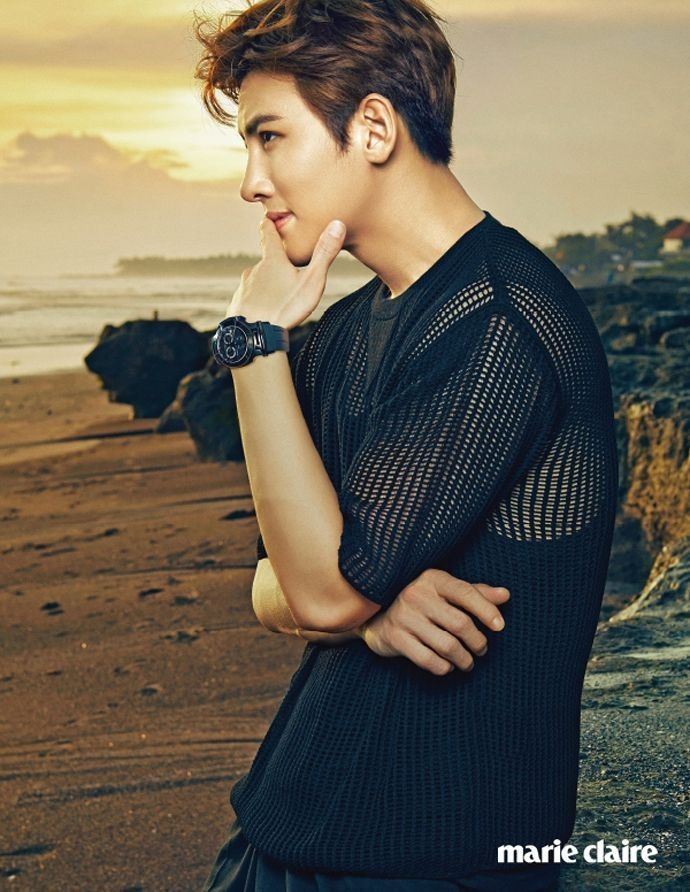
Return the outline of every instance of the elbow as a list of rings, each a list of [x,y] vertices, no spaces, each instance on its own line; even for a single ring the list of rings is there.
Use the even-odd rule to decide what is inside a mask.
[[[329,627],[333,617],[329,615],[327,607],[314,597],[305,597],[306,592],[302,589],[297,599],[286,592],[286,599],[289,603],[291,612],[299,629],[308,632],[323,632],[332,631]]]
[[[301,607],[292,611],[301,629],[305,631],[330,632],[344,632],[356,628],[368,620],[381,609],[380,605],[360,594],[339,572],[336,579],[302,603]]]

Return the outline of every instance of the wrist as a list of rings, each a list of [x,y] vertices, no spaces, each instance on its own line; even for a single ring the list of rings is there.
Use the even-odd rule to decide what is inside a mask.
[[[282,318],[279,312],[274,308],[264,308],[253,306],[229,305],[227,308],[224,318],[235,316],[243,316],[249,322],[253,322],[260,321],[269,323],[289,330],[289,327]]]
[[[367,630],[369,621],[365,621],[365,622],[356,627],[353,631],[363,640],[366,641],[365,634]]]

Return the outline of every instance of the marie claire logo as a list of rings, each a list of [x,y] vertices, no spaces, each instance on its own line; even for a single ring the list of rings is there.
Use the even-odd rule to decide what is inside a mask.
[[[576,845],[569,843],[563,846],[558,838],[553,843],[540,847],[533,845],[502,845],[497,848],[498,863],[517,864],[566,863],[575,863],[580,853]],[[590,863],[638,863],[655,864],[658,851],[656,847],[649,844],[631,845],[629,839],[622,839],[620,845],[608,843],[601,839],[585,846],[582,851],[583,860]]]

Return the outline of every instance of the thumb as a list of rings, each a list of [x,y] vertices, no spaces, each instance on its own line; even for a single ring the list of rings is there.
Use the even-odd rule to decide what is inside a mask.
[[[311,271],[315,272],[325,279],[328,269],[342,247],[346,230],[345,224],[339,220],[332,220],[321,234],[314,249],[311,260],[307,267]]]

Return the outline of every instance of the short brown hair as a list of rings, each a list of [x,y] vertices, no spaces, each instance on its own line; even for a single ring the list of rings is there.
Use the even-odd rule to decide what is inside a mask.
[[[446,21],[421,0],[265,0],[252,4],[244,11],[226,13],[211,21],[195,16],[194,34],[205,48],[194,75],[204,82],[202,97],[207,111],[222,124],[236,124],[236,116],[219,105],[217,90],[237,103],[242,79],[252,70],[292,76],[302,98],[324,124],[343,154],[349,147],[347,127],[361,99],[372,91],[384,95],[403,119],[412,140],[422,155],[435,163],[449,164],[453,154],[451,133],[456,82],[454,53],[436,20]]]

